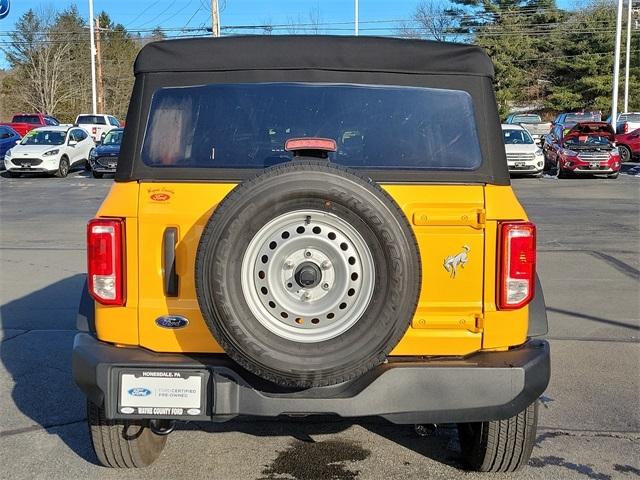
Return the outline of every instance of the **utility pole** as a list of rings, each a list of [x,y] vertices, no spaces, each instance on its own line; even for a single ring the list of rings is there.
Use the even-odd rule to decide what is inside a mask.
[[[623,0],[618,0],[617,12],[616,29],[615,50],[614,61],[613,84],[612,104],[611,121],[612,125],[615,131],[617,127],[618,107],[620,58],[622,26],[622,20]]]
[[[629,86],[630,64],[631,45],[632,13],[632,8],[633,0],[628,0],[628,6],[627,29],[625,67],[625,82],[624,105],[624,112],[629,112]]]
[[[211,0],[211,9],[212,31],[212,35],[215,37],[220,37],[220,24],[219,9],[218,0]]]
[[[354,22],[354,32],[355,36],[359,36],[359,0],[353,0],[355,1],[354,10],[355,8],[354,17],[355,21]]]
[[[96,26],[96,64],[97,70],[96,79],[97,101],[98,112],[103,114],[105,110],[104,99],[103,74],[101,52],[101,33],[100,18],[99,16],[95,18]]]
[[[93,0],[89,0],[89,13],[90,35],[90,50],[91,66],[92,88],[92,110],[93,114],[97,114],[96,82],[96,72],[95,57],[96,51],[95,47],[93,15],[94,11],[93,6]]]

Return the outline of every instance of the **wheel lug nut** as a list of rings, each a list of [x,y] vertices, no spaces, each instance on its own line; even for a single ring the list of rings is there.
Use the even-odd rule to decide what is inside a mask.
[[[289,260],[284,263],[284,269],[292,269],[294,267],[294,263],[291,261]]]
[[[321,263],[321,268],[324,270],[326,270],[330,268],[331,267],[331,263],[327,260],[326,260]]]
[[[328,290],[330,286],[329,285],[328,283],[323,283],[321,287],[323,288],[321,289]]]
[[[304,255],[308,258],[312,256],[312,252],[309,250],[305,250]]]

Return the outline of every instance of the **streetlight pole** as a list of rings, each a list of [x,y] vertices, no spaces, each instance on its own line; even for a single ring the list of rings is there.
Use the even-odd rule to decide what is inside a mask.
[[[359,0],[353,0],[355,1],[354,8],[355,10],[354,15],[355,19],[354,26],[354,32],[355,36],[359,36]]]
[[[612,125],[615,131],[617,127],[618,108],[619,86],[619,80],[621,40],[622,20],[623,0],[618,0],[616,28],[615,50],[614,61],[613,84],[612,104],[611,121]]]
[[[95,53],[96,55],[94,32],[94,17],[93,0],[89,0],[89,13],[90,35],[90,48],[91,66],[92,88],[92,113],[95,114],[97,113],[97,106],[96,83],[96,72]]]
[[[627,32],[626,44],[625,71],[625,82],[624,105],[624,112],[629,112],[629,85],[630,65],[631,43],[631,32],[632,26],[631,22],[632,18],[632,8],[633,0],[628,0]]]

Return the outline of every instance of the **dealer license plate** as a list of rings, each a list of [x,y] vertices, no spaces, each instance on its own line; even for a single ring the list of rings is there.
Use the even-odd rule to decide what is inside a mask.
[[[595,169],[595,168],[599,168],[599,162],[591,162],[590,164],[590,168]]]
[[[526,165],[526,163],[524,162],[515,162],[515,166],[518,167],[525,167]]]
[[[205,373],[190,371],[141,370],[137,371],[124,371],[119,373],[119,393],[118,412],[127,415],[169,416],[198,416],[204,414],[205,404]]]

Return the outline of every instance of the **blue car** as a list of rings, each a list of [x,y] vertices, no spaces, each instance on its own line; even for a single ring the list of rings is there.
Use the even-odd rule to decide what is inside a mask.
[[[116,128],[103,135],[102,141],[89,153],[89,164],[94,178],[102,178],[105,173],[115,173],[124,129],[120,128]]]
[[[6,152],[17,144],[21,140],[21,136],[17,132],[11,128],[7,126],[0,126],[0,159],[3,160]],[[4,161],[0,161],[0,168],[4,170]]]

